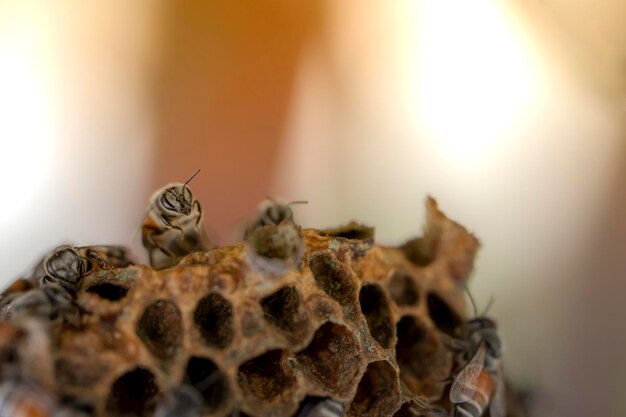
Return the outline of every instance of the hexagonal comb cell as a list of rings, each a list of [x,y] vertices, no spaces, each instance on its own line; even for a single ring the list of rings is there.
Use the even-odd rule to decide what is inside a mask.
[[[197,329],[207,345],[217,348],[224,348],[229,345],[233,337],[232,303],[217,293],[211,293],[200,300],[194,313],[194,320]]]
[[[414,392],[429,396],[435,395],[443,389],[442,383],[451,365],[450,360],[436,334],[421,323],[417,317],[405,316],[397,324],[396,359],[400,369],[400,377],[409,388]]]
[[[157,399],[160,390],[156,384],[154,375],[149,371],[143,368],[136,368],[121,376],[116,380],[112,386],[107,400],[106,407],[107,413],[112,417],[127,417],[131,416],[146,417],[152,416],[156,407]]]
[[[356,394],[352,402],[348,412],[348,416],[359,417],[371,417],[388,415],[395,409],[400,398],[400,394],[396,371],[390,363],[386,361],[378,361],[369,364],[365,373],[359,383]]]
[[[440,330],[449,335],[454,335],[456,329],[463,321],[444,300],[440,296],[433,292],[427,294],[427,303],[429,315],[437,327]]]
[[[309,266],[318,285],[321,288],[329,295],[336,300],[343,306],[351,305],[355,302],[356,294],[356,285],[347,267],[339,262],[334,256],[327,252],[323,252],[312,257],[309,262]]]
[[[391,319],[391,315],[386,297],[382,289],[376,284],[369,284],[363,286],[360,291],[359,300],[361,310],[366,319],[368,327],[373,338],[384,348],[389,348],[393,337],[393,331],[394,325]]]
[[[189,385],[195,388],[202,396],[206,409],[211,412],[218,409],[227,402],[229,395],[229,389],[228,382],[225,376],[217,367],[214,362],[207,358],[197,357],[193,357],[189,359],[185,374],[184,382]]]
[[[277,349],[269,351],[242,364],[239,368],[238,374],[239,384],[244,391],[251,394],[258,399],[271,401],[297,388],[296,384],[296,380],[291,370],[286,363],[287,351]]]
[[[397,270],[392,276],[389,283],[389,291],[392,298],[398,306],[416,306],[419,300],[419,291],[416,283],[413,278],[409,273],[402,270]]]
[[[401,248],[408,260],[418,266],[424,267],[429,265],[434,260],[437,255],[437,250],[439,241],[439,237],[433,233],[428,233],[424,236],[407,241]]]
[[[112,283],[106,282],[101,282],[87,288],[86,292],[95,294],[104,299],[111,301],[118,301],[125,297],[128,292],[128,288],[124,286]]]
[[[342,238],[352,240],[369,240],[374,238],[374,228],[354,222],[349,223],[349,224],[335,228],[321,230],[320,233],[327,236],[334,237]]]
[[[168,359],[173,357],[180,347],[183,335],[182,320],[181,312],[175,304],[171,301],[162,299],[155,301],[146,308],[137,324],[136,330],[138,335],[153,355],[162,359]]]
[[[328,321],[316,331],[312,340],[307,347],[296,355],[306,372],[319,384],[326,389],[331,390],[342,396],[350,387],[359,371],[362,358],[359,347],[350,331],[345,327]]]
[[[290,285],[282,288],[261,300],[261,305],[267,320],[275,326],[286,332],[294,332],[298,319],[300,303],[300,298],[296,289]]]

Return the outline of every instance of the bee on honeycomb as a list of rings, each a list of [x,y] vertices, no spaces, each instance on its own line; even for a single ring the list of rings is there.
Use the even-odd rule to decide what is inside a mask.
[[[62,314],[5,314],[0,322],[0,394],[22,403],[0,402],[0,415],[25,416],[162,417],[323,417],[408,417],[452,408],[444,392],[455,366],[454,353],[446,342],[467,318],[464,291],[479,241],[458,224],[446,218],[432,198],[427,199],[427,230],[425,235],[395,248],[375,244],[373,228],[353,223],[332,230],[303,229],[290,218],[278,223],[261,224],[248,232],[243,243],[207,250],[201,245],[179,242],[161,247],[155,239],[148,242],[147,250],[175,254],[157,268],[136,264],[94,268],[72,281],[74,294],[66,300],[77,316],[69,320]],[[4,309],[11,311],[13,303],[35,289],[27,282],[11,286],[0,299]],[[9,381],[19,381],[20,391],[4,389]],[[184,236],[169,219],[172,236]],[[201,217],[194,217],[194,227],[202,223]],[[194,213],[201,216],[199,202]]]

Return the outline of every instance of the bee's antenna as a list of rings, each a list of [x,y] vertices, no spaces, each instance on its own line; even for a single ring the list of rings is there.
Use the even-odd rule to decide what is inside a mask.
[[[200,169],[199,169],[183,184],[184,188],[188,183],[192,181],[195,176],[202,170]]]
[[[494,298],[495,297],[491,296],[487,305],[482,315],[482,316],[486,316],[487,313],[492,306],[494,302]]]
[[[476,304],[467,286],[465,286],[465,290],[470,300],[473,307],[475,317],[478,317],[478,314]]]

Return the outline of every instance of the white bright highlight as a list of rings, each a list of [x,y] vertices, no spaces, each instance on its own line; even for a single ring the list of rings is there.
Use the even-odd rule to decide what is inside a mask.
[[[421,129],[440,151],[460,163],[473,165],[483,163],[493,158],[501,144],[520,121],[523,110],[529,107],[531,91],[536,89],[537,81],[532,65],[533,59],[525,49],[520,34],[516,33],[513,20],[495,0],[458,1],[454,0],[425,0],[417,13],[421,18],[416,38],[420,40],[419,54],[414,57],[418,60],[418,76],[413,89],[418,105]]]
[[[38,59],[36,47],[32,29],[24,28],[25,22],[18,21],[5,29],[0,36],[0,174],[3,201],[0,205],[0,226],[12,220],[16,214],[29,205],[43,183],[50,163],[52,136],[46,96],[43,75],[45,71]]]

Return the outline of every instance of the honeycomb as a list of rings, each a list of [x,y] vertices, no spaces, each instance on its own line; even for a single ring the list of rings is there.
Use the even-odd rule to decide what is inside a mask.
[[[303,229],[292,223],[262,226],[242,243],[188,255],[177,266],[157,271],[145,265],[91,271],[79,284],[75,300],[79,320],[58,319],[46,321],[23,315],[0,320],[0,369],[3,381],[37,390],[40,403],[48,396],[50,405],[26,416],[154,416],[192,416],[181,411],[168,414],[161,409],[174,396],[200,402],[202,416],[276,417],[297,416],[302,405],[313,398],[333,397],[343,403],[347,417],[415,417],[415,405],[446,398],[444,392],[453,367],[453,356],[444,339],[466,316],[464,291],[479,241],[458,224],[448,219],[429,197],[425,235],[393,248],[374,243],[374,229],[354,223],[328,230]],[[30,289],[21,279],[4,293],[3,300]],[[179,390],[183,385],[195,388],[199,398]]]

